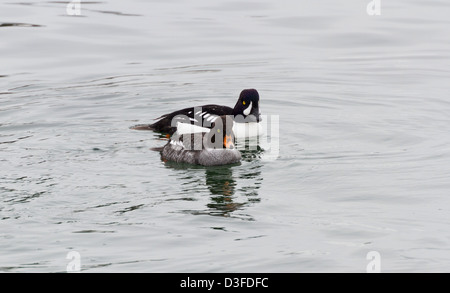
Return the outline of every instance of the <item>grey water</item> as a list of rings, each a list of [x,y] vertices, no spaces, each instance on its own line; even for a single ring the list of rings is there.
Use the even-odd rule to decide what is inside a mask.
[[[369,0],[328,1],[154,1],[132,0],[81,1],[77,11],[68,9],[69,1],[3,0],[0,4],[0,272],[65,272],[76,259],[82,272],[367,272],[373,260],[381,272],[450,272],[450,4],[446,1],[380,1],[375,16],[368,12]],[[254,88],[260,92],[262,114],[279,118],[279,151],[277,157],[267,160],[265,150],[245,152],[241,163],[217,168],[164,163],[152,148],[164,145],[168,140],[154,132],[129,129],[135,124],[150,123],[162,114],[189,106],[212,104],[234,106],[241,89]],[[377,252],[379,257],[371,260],[370,253]],[[70,258],[72,252],[79,254],[77,259]]]

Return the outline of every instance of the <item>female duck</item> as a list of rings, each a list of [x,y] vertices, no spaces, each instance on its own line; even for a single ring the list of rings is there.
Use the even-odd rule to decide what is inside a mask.
[[[196,165],[211,166],[222,165],[235,163],[241,160],[241,154],[234,146],[234,135],[232,129],[233,122],[232,118],[224,115],[215,120],[211,125],[211,129],[207,132],[188,133],[182,134],[175,132],[165,146],[157,150],[161,152],[162,159],[166,161],[171,161],[179,163],[198,164]]]

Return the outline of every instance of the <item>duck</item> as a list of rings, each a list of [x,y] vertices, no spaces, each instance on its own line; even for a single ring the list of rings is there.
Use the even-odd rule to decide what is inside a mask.
[[[166,114],[156,118],[156,122],[152,124],[142,124],[132,127],[132,129],[139,130],[150,130],[171,135],[177,131],[179,134],[201,132],[209,132],[208,124],[213,123],[216,118],[223,115],[232,116],[233,120],[233,132],[236,138],[240,139],[245,138],[258,136],[264,133],[261,124],[262,119],[259,108],[260,103],[259,92],[255,89],[244,89],[241,92],[234,108],[222,105],[211,104],[194,107],[189,107]]]
[[[225,115],[220,116],[212,123],[208,132],[180,133],[177,131],[172,135],[167,143],[163,147],[153,149],[160,151],[162,160],[172,162],[206,166],[214,166],[231,164],[239,162],[242,159],[240,151],[235,146],[235,139],[232,128],[233,117]]]

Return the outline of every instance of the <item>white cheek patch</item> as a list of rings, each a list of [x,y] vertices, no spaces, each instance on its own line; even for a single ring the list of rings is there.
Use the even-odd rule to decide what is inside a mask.
[[[252,109],[252,103],[251,101],[249,105],[243,112],[243,114],[247,116],[248,115],[249,115]]]

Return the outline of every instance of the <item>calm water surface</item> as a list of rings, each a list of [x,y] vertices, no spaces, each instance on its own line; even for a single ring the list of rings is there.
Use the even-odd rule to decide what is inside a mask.
[[[67,16],[65,1],[2,1],[0,7],[0,272],[64,272],[69,261],[65,256],[75,250],[81,255],[81,270],[87,272],[366,272],[368,251],[380,252],[382,272],[450,272],[450,32],[450,5],[445,1],[381,1],[381,16],[369,16],[365,10],[369,1],[188,1],[81,1],[81,16]],[[130,130],[131,125],[150,122],[161,114],[187,106],[215,103],[233,106],[241,89],[256,88],[260,93],[262,114],[280,116],[280,152],[276,160],[267,159],[264,151],[247,151],[241,164],[210,168],[163,163],[154,148],[167,142],[154,132]]]

